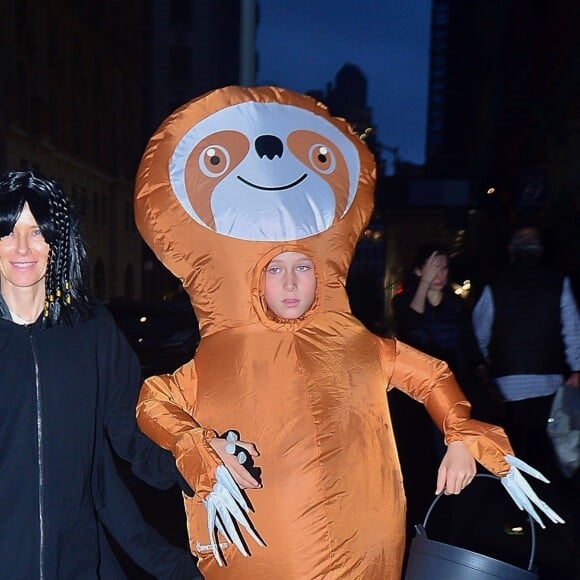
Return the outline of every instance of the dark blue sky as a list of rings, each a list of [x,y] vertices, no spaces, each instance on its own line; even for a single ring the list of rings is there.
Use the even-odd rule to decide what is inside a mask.
[[[401,159],[420,163],[424,162],[428,70],[429,34],[431,0],[287,0],[260,0],[260,21],[257,33],[257,49],[259,53],[258,84],[280,85],[299,92],[317,88],[324,89],[327,82],[334,82],[334,77],[344,63],[350,63],[359,67],[368,80],[368,104],[373,110],[373,118],[378,129],[378,138],[385,145],[399,147]],[[385,160],[392,161],[390,154],[384,153]]]

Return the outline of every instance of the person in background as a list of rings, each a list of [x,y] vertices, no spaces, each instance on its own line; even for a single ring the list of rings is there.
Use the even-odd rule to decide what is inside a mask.
[[[429,241],[418,247],[402,291],[393,297],[395,332],[398,339],[430,355],[445,361],[451,369],[472,407],[472,417],[493,423],[497,421],[494,404],[488,393],[488,381],[480,380],[487,377],[483,370],[485,362],[480,352],[473,332],[468,304],[463,298],[454,293],[449,284],[449,249],[440,241]],[[393,408],[393,426],[401,448],[400,459],[408,502],[407,519],[407,539],[413,538],[415,525],[422,520],[433,498],[428,480],[435,476],[439,462],[445,451],[442,435],[425,414],[421,404],[394,390],[389,393],[389,401]]]
[[[580,386],[580,320],[569,277],[548,268],[543,262],[544,248],[540,230],[533,226],[523,226],[514,230],[507,246],[509,266],[484,287],[472,313],[474,330],[481,350],[505,402],[504,426],[518,456],[538,467],[553,483],[549,491],[568,523],[564,528],[572,538],[571,553],[578,553],[579,544],[578,497],[580,490],[578,472],[569,480],[565,480],[559,471],[551,443],[547,435],[546,427],[554,394],[558,387],[565,383],[576,389]],[[576,564],[576,577],[580,577],[580,566]]]
[[[506,412],[506,426],[515,447],[524,458],[532,456],[535,462],[552,472],[551,465],[546,463],[548,441],[545,428],[554,393],[561,384],[565,383],[578,388],[580,384],[580,320],[569,278],[542,265],[543,247],[539,229],[527,226],[515,230],[508,244],[510,266],[485,286],[472,314],[473,324],[478,343],[505,402]]]
[[[135,474],[156,487],[168,488],[179,480],[171,455],[156,446],[137,429],[134,413],[141,377],[139,362],[105,307],[91,297],[88,284],[88,259],[73,206],[58,184],[30,171],[9,171],[0,178],[0,439],[0,575],[4,578],[38,578],[46,580],[68,578],[122,578],[126,577],[106,538],[106,532],[147,572],[159,578],[199,578],[195,563],[189,554],[166,541],[144,522],[129,490],[115,469],[113,451],[130,463]]]
[[[418,249],[403,291],[393,297],[393,306],[397,337],[404,342],[424,352],[447,362],[472,405],[472,415],[477,418],[492,422],[498,418],[491,399],[495,394],[494,390],[489,391],[490,385],[485,369],[485,361],[480,351],[473,332],[469,307],[466,301],[452,290],[449,284],[449,253],[447,247],[439,242],[428,242]]]

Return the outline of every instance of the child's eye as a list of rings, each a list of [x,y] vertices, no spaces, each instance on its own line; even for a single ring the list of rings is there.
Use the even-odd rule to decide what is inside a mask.
[[[273,274],[279,273],[281,271],[280,267],[272,266],[267,269],[267,272]]]
[[[297,266],[297,270],[300,272],[305,272],[310,270],[312,266],[304,264],[306,265],[301,265]]]

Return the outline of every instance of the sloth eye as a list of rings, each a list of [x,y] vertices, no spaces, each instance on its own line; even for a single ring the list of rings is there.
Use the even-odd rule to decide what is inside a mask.
[[[199,162],[200,171],[209,177],[218,177],[224,174],[229,168],[231,161],[230,155],[224,147],[217,145],[212,145],[202,149],[204,150],[200,153]]]
[[[336,168],[336,159],[334,154],[327,146],[320,144],[316,144],[311,146],[308,152],[308,158],[312,166],[318,171],[325,174],[331,173]]]

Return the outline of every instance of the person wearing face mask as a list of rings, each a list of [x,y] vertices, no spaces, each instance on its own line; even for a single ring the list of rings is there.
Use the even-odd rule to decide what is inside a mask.
[[[507,246],[509,265],[485,286],[472,314],[475,334],[504,402],[505,414],[503,425],[519,456],[537,466],[553,482],[548,493],[552,502],[565,516],[568,525],[557,531],[559,544],[566,547],[565,551],[575,563],[570,562],[566,572],[558,571],[561,577],[580,577],[580,518],[578,497],[580,493],[580,471],[567,478],[561,473],[546,428],[555,392],[563,384],[576,389],[580,387],[580,318],[569,278],[550,268],[544,263],[544,247],[540,230],[534,225],[523,225],[513,230]],[[549,557],[551,550],[546,537],[541,533],[538,544],[538,560],[541,566]]]
[[[576,388],[580,387],[580,320],[569,278],[548,268],[542,263],[543,245],[539,229],[530,225],[513,230],[508,246],[509,267],[499,274],[484,288],[472,314],[474,330],[481,350],[487,359],[489,367],[505,402],[507,427],[513,438],[514,445],[524,457],[530,454],[543,456],[541,463],[546,470],[547,443],[545,427],[553,396],[559,386],[564,383]]]

